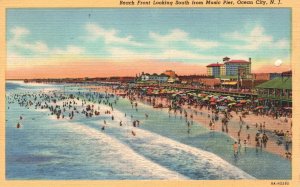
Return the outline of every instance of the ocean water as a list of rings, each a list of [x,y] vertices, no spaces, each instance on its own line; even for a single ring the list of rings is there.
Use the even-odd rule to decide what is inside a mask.
[[[191,127],[191,132],[187,134],[187,126],[184,119],[169,117],[168,113],[140,103],[136,112],[127,99],[120,98],[114,108],[113,114],[115,119],[111,121],[111,115],[105,115],[104,111],[110,109],[106,105],[93,103],[96,107],[100,107],[101,115],[96,117],[87,118],[82,115],[75,115],[74,119],[56,119],[46,110],[36,109],[32,107],[28,109],[15,104],[6,103],[6,179],[36,179],[59,180],[77,179],[106,180],[150,180],[154,179],[169,180],[180,180],[184,179],[203,180],[232,179],[291,179],[291,162],[271,153],[264,152],[256,154],[255,149],[247,148],[246,153],[242,150],[238,158],[234,158],[232,151],[233,140],[225,134],[216,132],[212,133],[200,124],[194,123]],[[47,92],[55,90],[60,90],[66,93],[74,93],[78,92],[78,87],[65,87],[57,85],[26,84],[19,82],[6,82],[6,96],[16,93],[29,93]],[[137,128],[132,126],[132,119],[138,119],[141,125]],[[21,128],[17,130],[16,125],[21,114],[24,118],[21,122]],[[104,120],[108,121],[105,130],[101,130]],[[146,112],[150,117],[145,117]],[[121,120],[123,125],[118,125]],[[131,135],[134,130],[135,136]]]

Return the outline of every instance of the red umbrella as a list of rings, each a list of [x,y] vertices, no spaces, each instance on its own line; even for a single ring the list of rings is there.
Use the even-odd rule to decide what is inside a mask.
[[[212,97],[210,100],[210,102],[215,102],[216,100],[216,99]]]
[[[265,107],[261,106],[259,106],[254,109],[263,109]]]
[[[214,102],[209,103],[212,105],[216,105],[216,103]]]
[[[239,103],[234,106],[243,106],[241,105],[243,104]]]

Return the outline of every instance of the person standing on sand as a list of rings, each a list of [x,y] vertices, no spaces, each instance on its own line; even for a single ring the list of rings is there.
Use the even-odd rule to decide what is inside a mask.
[[[262,133],[262,123],[260,123],[260,133]]]
[[[251,144],[251,140],[250,135],[249,133],[247,136],[247,141],[250,145]]]
[[[267,144],[268,138],[268,136],[264,133],[263,132],[262,140],[264,147],[265,149]]]
[[[248,129],[249,131],[249,127],[250,128],[248,124],[246,126],[247,131]]]
[[[212,122],[211,130],[214,131],[215,129],[215,124],[216,123]]]
[[[263,136],[262,131],[259,135],[260,145],[261,152],[262,151],[263,145]]]

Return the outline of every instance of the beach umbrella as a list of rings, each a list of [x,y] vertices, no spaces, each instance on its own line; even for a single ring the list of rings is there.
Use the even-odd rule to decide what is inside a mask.
[[[228,104],[228,106],[231,106],[237,104],[235,103],[232,103]]]
[[[210,100],[210,102],[215,102],[216,100],[213,96]]]
[[[197,97],[199,98],[203,98],[204,96],[200,94],[198,94]]]
[[[263,106],[259,106],[255,108],[256,110],[259,109],[263,109],[265,107]]]
[[[236,100],[232,97],[228,96],[227,97],[226,99],[230,101],[234,101]]]
[[[214,102],[209,103],[212,105],[216,105],[216,103]]]
[[[210,100],[208,99],[210,98],[206,97],[201,99],[204,101]]]
[[[245,100],[241,100],[238,102],[242,103],[246,103],[248,101]]]
[[[244,106],[240,103],[239,102],[238,104],[234,105],[239,107],[240,106]]]
[[[227,107],[225,106],[218,106],[218,109],[223,110],[227,109]]]
[[[285,110],[292,110],[292,107],[284,107]]]

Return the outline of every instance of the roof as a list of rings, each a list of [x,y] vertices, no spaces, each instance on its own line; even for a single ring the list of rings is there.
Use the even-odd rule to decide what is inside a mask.
[[[258,88],[269,88],[282,89],[286,89],[291,90],[292,88],[292,78],[290,77],[286,77],[280,78],[282,77],[277,77],[271,80],[261,84],[255,87]]]
[[[220,67],[220,64],[218,63],[212,63],[214,64],[210,64],[205,67]]]
[[[243,64],[247,64],[251,62],[244,60],[231,60],[227,62],[225,62],[225,64],[229,64],[232,63],[230,64],[234,63]]]
[[[286,76],[292,76],[292,71],[290,70],[288,71],[282,72],[281,75]]]
[[[204,85],[211,86],[219,85],[221,83],[220,79],[212,78],[208,79],[199,79],[198,81],[204,84]]]

